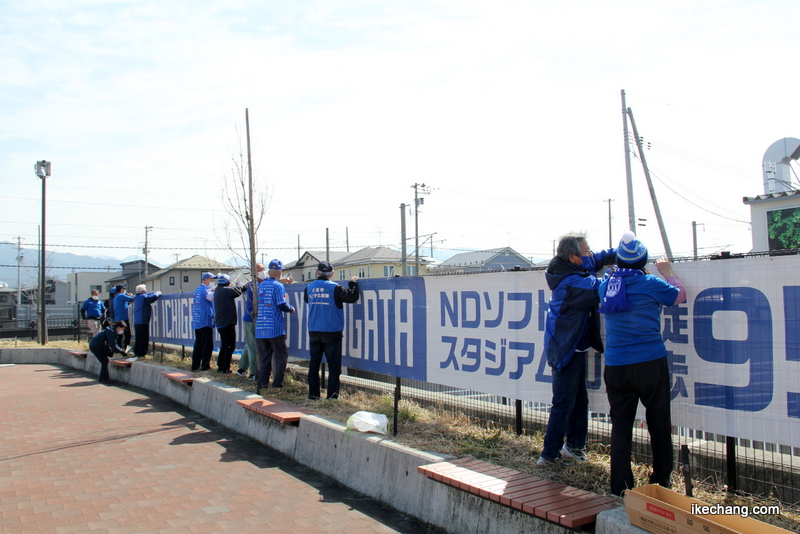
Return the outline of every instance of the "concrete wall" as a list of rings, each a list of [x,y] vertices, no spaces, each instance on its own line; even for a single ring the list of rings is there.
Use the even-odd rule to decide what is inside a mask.
[[[347,430],[342,423],[318,416],[304,416],[298,426],[286,425],[242,408],[235,401],[259,396],[231,386],[204,378],[195,379],[192,386],[182,385],[160,374],[172,368],[136,361],[129,369],[110,365],[111,376],[115,380],[161,394],[223,425],[279,451],[308,467],[335,479],[344,485],[387,504],[398,510],[453,533],[465,534],[537,532],[552,533],[565,533],[573,531],[488,500],[434,481],[416,471],[418,466],[439,462],[448,456],[411,449],[379,435]],[[0,364],[49,364],[65,366],[98,375],[100,364],[91,354],[84,358],[71,355],[66,349],[0,349]],[[605,523],[611,526],[607,532],[620,532],[620,523]]]

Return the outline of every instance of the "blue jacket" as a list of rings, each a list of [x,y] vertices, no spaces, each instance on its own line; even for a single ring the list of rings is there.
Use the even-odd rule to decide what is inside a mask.
[[[81,314],[83,319],[90,318],[102,318],[105,311],[105,306],[102,300],[95,300],[90,298],[83,302],[81,309]]]
[[[216,328],[220,328],[231,325],[236,325],[238,316],[235,300],[244,292],[244,286],[240,284],[233,285],[227,284],[222,285],[218,285],[214,293],[214,319]]]
[[[270,339],[286,335],[284,313],[289,313],[296,310],[286,302],[286,291],[284,285],[276,279],[268,278],[258,284],[257,302],[258,312],[255,324],[255,338],[260,339]]]
[[[129,321],[129,317],[128,308],[129,304],[133,301],[133,297],[128,295],[124,293],[119,293],[114,299],[114,321]]]
[[[341,334],[344,324],[343,303],[356,303],[359,297],[358,282],[350,280],[347,289],[337,283],[330,280],[326,277],[320,277],[305,288],[304,301],[309,304],[308,311],[308,329],[310,333],[319,332],[337,332]]]
[[[600,333],[599,302],[598,290],[600,282],[593,273],[581,267],[556,257],[551,260],[544,274],[549,287],[552,291],[545,323],[544,353],[550,366],[556,370],[561,370],[568,364],[575,351],[587,350],[591,347],[602,353],[604,349]],[[613,263],[616,257],[614,248],[594,254],[590,262],[584,261],[584,265],[591,264],[601,266]]]
[[[245,292],[245,309],[242,318],[243,322],[253,322],[252,314],[254,301],[255,299],[253,291],[253,286],[254,282],[251,281],[247,284],[247,288]]]
[[[116,353],[124,354],[124,352],[117,344],[117,336],[116,329],[113,325],[105,328],[92,338],[89,344],[91,352],[96,354],[110,356]]]
[[[134,324],[150,324],[152,310],[151,305],[159,298],[160,294],[154,292],[135,295],[133,300],[134,306]]]
[[[214,327],[213,292],[211,296],[213,300],[208,300],[208,295],[211,290],[204,284],[202,284],[195,290],[194,295],[192,309],[192,328],[196,330],[205,327]]]

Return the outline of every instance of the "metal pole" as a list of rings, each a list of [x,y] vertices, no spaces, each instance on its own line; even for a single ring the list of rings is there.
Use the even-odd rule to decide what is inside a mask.
[[[42,176],[42,218],[41,241],[40,290],[40,298],[41,302],[40,309],[41,314],[40,321],[40,344],[47,345],[46,297],[46,204],[46,176]]]
[[[698,258],[697,235],[697,225],[696,221],[692,221],[693,243],[693,258],[696,262]]]
[[[330,250],[329,239],[329,228],[326,228],[326,261],[330,262],[330,258],[329,254]]]
[[[727,486],[729,492],[735,492],[738,488],[737,464],[736,459],[736,438],[732,436],[726,436],[726,456],[727,478]]]
[[[638,150],[643,167],[647,183],[660,231],[666,254],[669,259],[673,258],[666,231],[658,204],[650,175],[649,169],[646,163],[642,144],[638,132],[631,108],[628,108],[628,113],[634,133]]]
[[[522,405],[522,399],[515,399],[515,431],[518,436],[522,434],[523,430]]]
[[[418,184],[415,183],[413,187],[415,191],[415,260],[416,270],[415,275],[419,277],[420,271],[419,241],[418,215],[419,213]]]
[[[144,252],[145,256],[144,275],[145,279],[149,274],[149,238],[148,240],[150,230],[154,227],[150,226],[145,226],[145,241]]]
[[[612,236],[611,215],[611,202],[614,200],[609,198],[608,200],[603,202],[608,202],[608,220],[609,242],[609,248],[612,248]]]
[[[402,276],[405,277],[408,275],[408,266],[406,242],[406,225],[405,214],[406,204],[401,202],[400,206],[401,216],[401,243],[402,265]]]
[[[399,414],[399,403],[401,395],[401,378],[397,375],[396,380],[394,398],[394,410],[393,431],[393,435],[397,436],[398,432],[399,420],[398,412]]]
[[[623,117],[623,126],[625,153],[625,160],[627,188],[629,219],[629,230],[636,232],[636,220],[634,207],[633,188],[629,142],[628,121],[627,109],[626,104],[625,91],[621,90],[622,109]]]

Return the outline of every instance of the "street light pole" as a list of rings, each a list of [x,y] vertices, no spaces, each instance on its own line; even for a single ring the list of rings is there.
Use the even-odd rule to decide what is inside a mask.
[[[36,174],[42,181],[42,215],[41,242],[39,296],[40,304],[39,308],[38,335],[38,342],[42,345],[47,345],[46,302],[46,229],[46,177],[51,176],[51,162],[44,160],[36,162],[34,167]]]
[[[424,198],[420,198],[418,194],[430,194],[430,188],[424,184],[415,183],[412,187],[415,189],[415,200],[414,198],[415,205],[415,256],[416,270],[415,275],[420,276],[420,258],[419,235],[418,220],[419,206],[424,203]]]

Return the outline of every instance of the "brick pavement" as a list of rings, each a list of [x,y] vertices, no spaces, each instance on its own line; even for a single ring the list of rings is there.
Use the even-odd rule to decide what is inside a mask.
[[[103,386],[88,374],[48,365],[20,365],[0,368],[0,530],[5,533],[41,531],[63,533],[94,531],[114,533],[145,532],[184,533],[218,532],[335,533],[437,532],[311,471],[276,452],[250,440],[166,398],[127,385]]]

